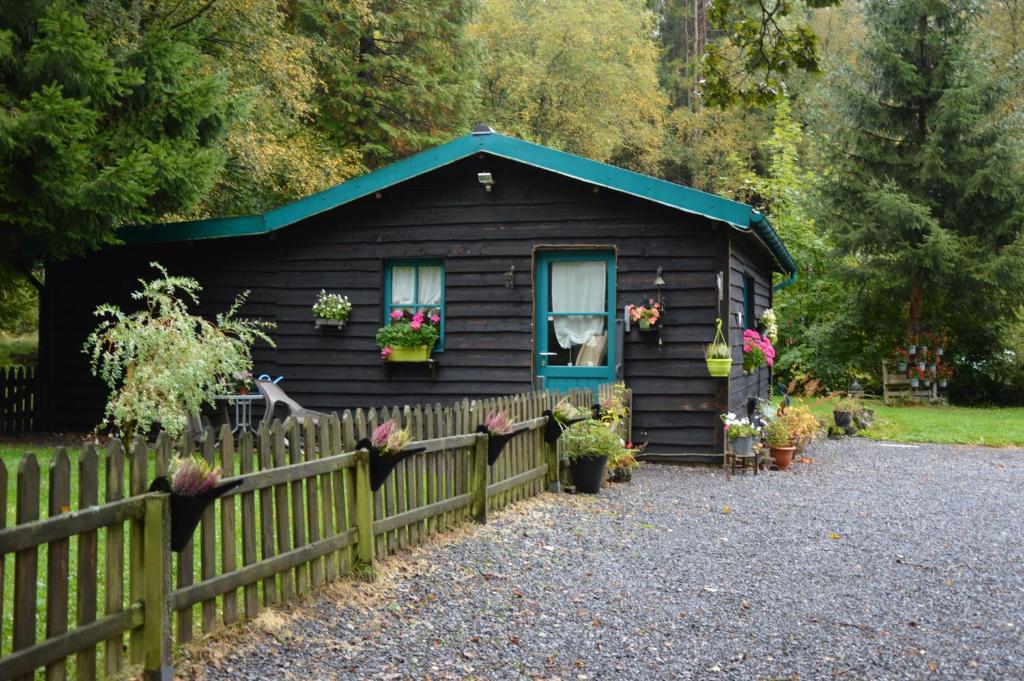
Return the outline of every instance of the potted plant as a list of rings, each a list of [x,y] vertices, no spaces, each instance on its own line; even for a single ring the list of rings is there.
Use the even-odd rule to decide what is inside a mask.
[[[548,417],[544,433],[544,439],[549,444],[554,444],[559,438],[567,427],[587,419],[590,415],[584,409],[573,406],[567,398],[563,398],[550,410],[544,410],[543,415]]]
[[[727,377],[731,374],[732,360],[732,354],[730,346],[726,343],[722,331],[722,319],[716,319],[716,330],[715,335],[711,343],[705,346],[705,355],[707,367],[711,377]]]
[[[410,449],[406,447],[412,439],[409,429],[401,429],[393,419],[389,419],[375,428],[370,438],[365,438],[359,441],[356,445],[358,449],[366,449],[370,456],[370,485],[372,491],[378,491],[398,463],[412,455],[425,451],[425,447],[414,448]]]
[[[170,461],[167,476],[154,479],[149,488],[149,492],[164,492],[170,494],[171,536],[171,549],[176,552],[181,552],[187,546],[207,507],[217,499],[242,483],[242,479],[237,479],[221,482],[222,470],[198,456],[176,457]]]
[[[768,339],[773,344],[778,343],[778,333],[777,316],[773,308],[766,308],[762,314],[758,323],[758,327],[764,338]]]
[[[895,351],[895,357],[899,372],[906,372],[908,364],[908,355],[906,349],[901,347]]]
[[[627,443],[620,453],[613,458],[609,458],[608,469],[608,480],[614,482],[631,482],[633,469],[637,468],[640,464],[636,457],[637,450],[633,448],[631,443]]]
[[[917,374],[912,372],[909,376],[909,383],[911,388],[914,389],[919,388],[920,380]]]
[[[738,419],[735,414],[730,412],[721,416],[726,434],[732,451],[738,455],[746,456],[751,454],[755,438],[759,435],[759,429],[747,418]]]
[[[515,435],[512,427],[516,421],[504,410],[488,413],[485,419],[485,423],[478,426],[477,431],[488,434],[488,465],[493,465],[501,454],[505,446]]]
[[[649,331],[654,329],[659,323],[663,312],[663,308],[660,302],[649,299],[648,305],[628,305],[628,312],[631,321],[636,324],[641,331]]]
[[[833,412],[835,425],[842,428],[848,428],[852,426],[853,414],[861,409],[860,402],[857,398],[849,397],[845,397],[836,402]]]
[[[624,444],[617,434],[600,421],[593,419],[586,419],[569,426],[563,435],[564,453],[571,464],[573,481],[578,491],[593,494],[598,493],[604,478],[609,459],[614,459],[623,455]]]
[[[909,342],[907,349],[908,356],[912,356],[916,354],[917,350],[916,340],[912,338]]]
[[[251,389],[253,380],[252,372],[247,370],[233,372],[232,377],[235,382],[235,390],[238,395],[248,395]]]
[[[312,307],[315,318],[315,327],[319,329],[324,326],[335,326],[340,330],[344,328],[350,315],[352,305],[347,296],[333,293],[328,293],[322,289],[318,295],[317,300]]]
[[[942,364],[938,369],[938,387],[945,389],[948,385],[948,381],[954,377],[955,371],[951,365],[947,364]]]
[[[791,464],[795,448],[792,442],[792,438],[788,428],[782,419],[777,418],[769,421],[765,429],[765,437],[772,457],[777,467],[781,470],[786,470]]]
[[[423,310],[412,314],[402,310],[393,310],[390,315],[390,324],[379,329],[376,335],[376,341],[381,350],[381,359],[391,362],[428,362],[431,352],[439,337],[439,329],[440,318],[435,312],[428,317]]]
[[[743,368],[745,373],[751,374],[762,366],[773,366],[775,355],[775,351],[769,339],[752,329],[746,329],[743,333]]]
[[[819,421],[809,408],[800,406],[789,407],[779,418],[786,424],[795,448],[795,454],[802,455],[817,435],[820,427]]]

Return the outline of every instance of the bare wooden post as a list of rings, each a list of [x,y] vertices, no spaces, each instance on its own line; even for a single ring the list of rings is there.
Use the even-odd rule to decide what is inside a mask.
[[[146,496],[144,524],[145,562],[143,646],[144,650],[144,681],[174,681],[171,653],[171,616],[169,599],[171,570],[169,496],[164,494],[154,494]]]
[[[367,565],[372,564],[374,557],[374,543],[373,522],[374,518],[373,493],[370,488],[370,472],[369,453],[364,450],[356,451],[356,522],[358,534],[358,559]]]
[[[97,613],[97,567],[98,553],[97,530],[79,534],[77,563],[78,577],[77,621],[79,626],[95,621]],[[97,505],[99,500],[99,461],[94,445],[87,445],[79,459],[79,509],[85,509]],[[78,681],[93,681],[96,677],[96,648],[93,646],[76,654],[76,666]]]
[[[469,474],[469,493],[471,497],[470,512],[473,519],[478,523],[487,524],[487,502],[488,442],[489,438],[487,434],[482,433],[477,436],[471,463],[471,468]]]

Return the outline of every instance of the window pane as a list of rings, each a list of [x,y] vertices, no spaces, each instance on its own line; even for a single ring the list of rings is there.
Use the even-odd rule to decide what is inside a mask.
[[[606,312],[607,300],[607,263],[603,261],[556,261],[551,263],[550,276],[550,312]]]
[[[415,279],[415,268],[403,266],[401,267],[393,267],[391,271],[391,305],[408,305],[414,303]]]
[[[441,292],[442,271],[441,267],[437,266],[419,266],[418,299],[416,302],[421,305],[439,305],[441,302],[442,290]]]
[[[549,366],[569,366],[590,367],[607,365],[607,334],[605,325],[607,320],[606,316],[549,316],[548,343],[547,351],[554,354],[546,357]]]

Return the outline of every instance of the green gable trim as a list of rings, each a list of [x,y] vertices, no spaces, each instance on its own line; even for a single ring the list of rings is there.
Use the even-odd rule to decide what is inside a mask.
[[[796,273],[796,264],[768,220],[745,204],[684,186],[493,132],[466,135],[313,195],[295,201],[261,215],[220,218],[124,229],[118,236],[125,244],[142,244],[266,234],[370,195],[434,170],[479,153],[486,153],[647,200],[678,210],[720,221],[741,230],[754,232],[774,255],[780,270],[791,275]]]

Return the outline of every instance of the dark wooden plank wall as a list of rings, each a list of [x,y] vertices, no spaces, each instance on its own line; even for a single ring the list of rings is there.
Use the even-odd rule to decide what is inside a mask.
[[[204,284],[203,313],[221,311],[241,288],[254,292],[243,313],[277,321],[277,349],[256,351],[256,372],[287,377],[281,386],[308,408],[327,410],[491,396],[532,390],[532,259],[535,246],[599,245],[618,249],[618,307],[653,296],[656,269],[663,268],[665,302],[669,310],[660,347],[655,334],[630,333],[625,342],[625,379],[634,392],[634,439],[650,438],[653,451],[711,453],[714,439],[715,386],[703,363],[703,344],[712,340],[715,315],[715,243],[726,231],[711,222],[639,200],[488,155],[465,160],[396,187],[267,236],[116,249],[54,268],[55,318],[61,319],[54,341],[56,389],[53,394],[55,424],[62,429],[94,426],[103,401],[103,388],[89,376],[81,342],[95,322],[90,313],[99,301],[123,300],[150,260],[158,260],[174,272],[194,274]],[[436,382],[420,367],[395,367],[389,382],[372,337],[382,322],[383,276],[385,258],[444,258],[446,273],[446,338]],[[310,308],[320,288],[347,294],[355,305],[347,329],[314,329]],[[475,177],[480,170],[494,173],[496,188],[487,194]],[[503,273],[515,266],[516,287],[505,288]]]
[[[754,276],[754,311],[758,318],[771,304],[771,276],[770,263],[753,235],[732,231],[730,286],[730,342],[734,349],[735,360],[730,381],[730,410],[740,415],[746,415],[748,398],[754,396],[767,397],[770,378],[770,371],[764,366],[751,376],[742,372],[742,335],[745,326],[738,325],[736,312],[743,312],[743,285],[745,275]]]

